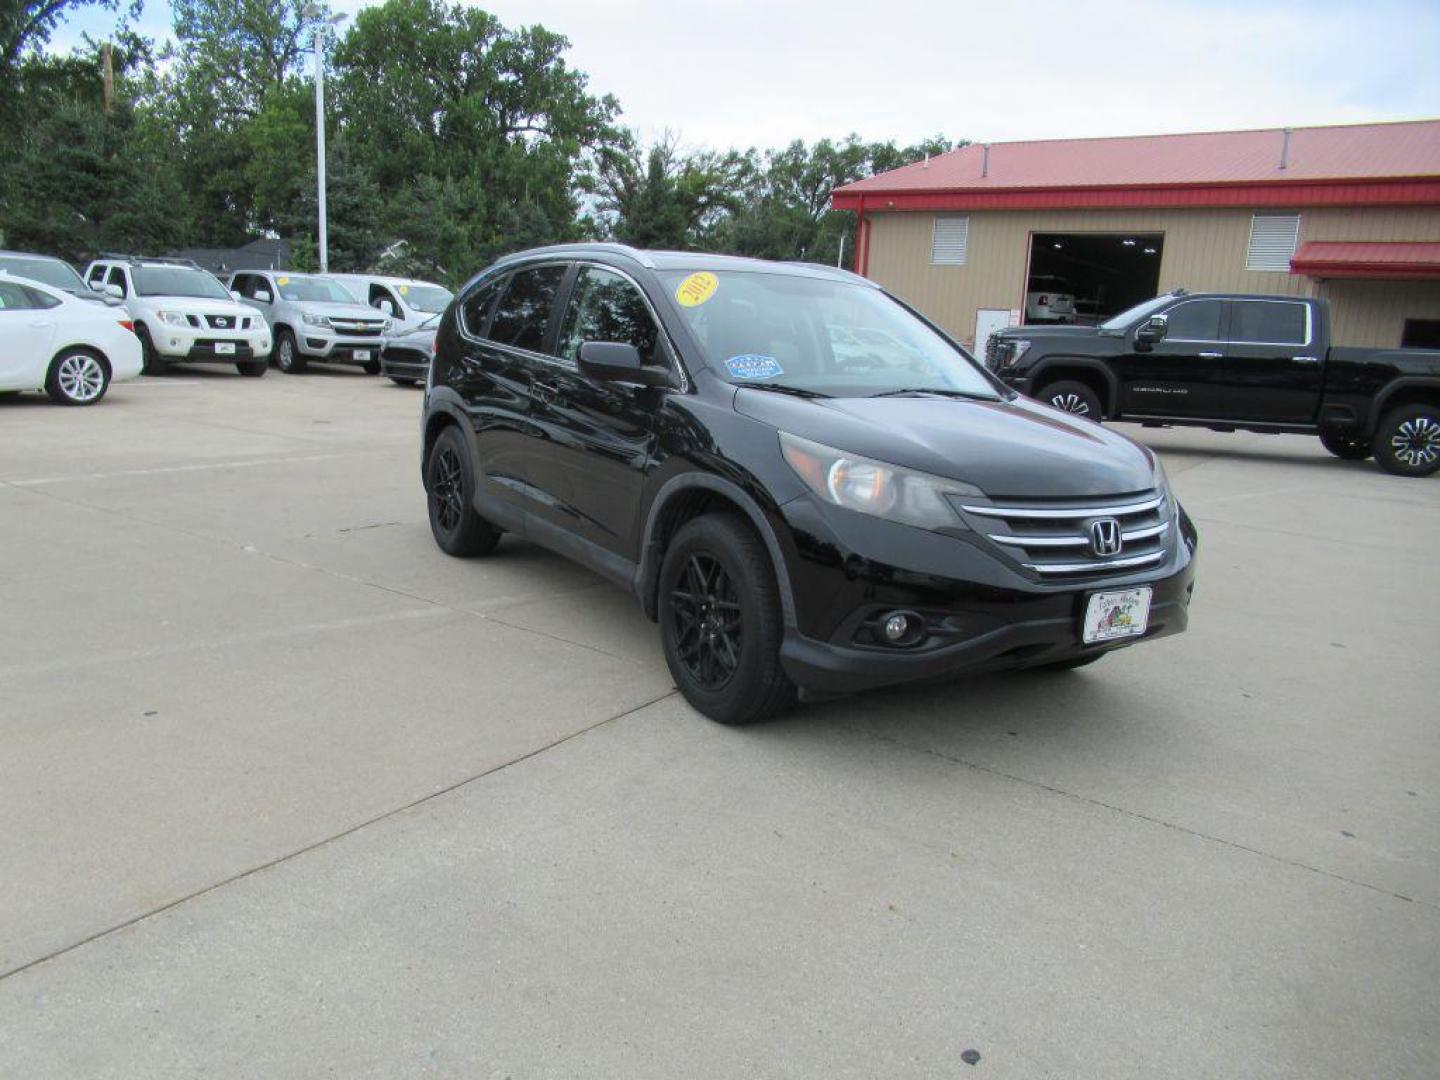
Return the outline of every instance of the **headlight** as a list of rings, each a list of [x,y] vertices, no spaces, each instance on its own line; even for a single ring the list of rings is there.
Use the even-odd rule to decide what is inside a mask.
[[[163,324],[173,326],[179,326],[183,327],[189,325],[188,319],[183,313],[167,311],[156,311],[156,318]]]
[[[331,328],[332,324],[329,318],[325,316],[306,313],[302,313],[302,321],[307,325],[325,328]]]
[[[784,458],[812,491],[825,501],[844,508],[926,529],[964,529],[965,525],[947,501],[945,496],[984,497],[978,489],[962,482],[931,475],[869,459],[782,432],[779,437]]]
[[[1009,343],[1011,347],[1006,356],[1002,361],[1002,367],[1010,367],[1017,363],[1030,348],[1032,343],[1029,339],[1015,339]]]

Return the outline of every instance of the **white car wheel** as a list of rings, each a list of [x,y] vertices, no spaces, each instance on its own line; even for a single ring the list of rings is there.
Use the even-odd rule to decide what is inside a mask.
[[[92,353],[81,351],[69,351],[58,356],[52,365],[46,388],[52,398],[64,404],[81,406],[93,404],[105,394],[109,381],[109,371],[105,364]]]

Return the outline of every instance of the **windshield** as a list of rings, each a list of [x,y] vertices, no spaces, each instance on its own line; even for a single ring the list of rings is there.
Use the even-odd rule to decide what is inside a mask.
[[[69,265],[56,259],[20,256],[0,256],[0,267],[15,275],[29,278],[74,294],[84,294],[89,291],[80,275]]]
[[[142,296],[188,297],[227,300],[232,299],[224,286],[215,278],[204,271],[178,266],[141,266],[131,269],[136,293]]]
[[[1108,330],[1123,330],[1175,298],[1173,294],[1167,294],[1143,302],[1113,317],[1101,324],[1101,329]]]
[[[453,297],[453,293],[441,286],[413,284],[415,285],[398,285],[397,290],[401,295],[403,302],[419,312],[430,314],[443,312]]]
[[[348,304],[352,305],[357,303],[354,297],[338,283],[327,278],[279,276],[275,280],[281,298],[288,301],[311,302],[328,302]]]
[[[714,369],[731,382],[850,398],[906,391],[968,394],[999,401],[1000,395],[967,355],[878,289],[848,282],[780,274],[724,270],[713,272],[664,271],[659,275]]]

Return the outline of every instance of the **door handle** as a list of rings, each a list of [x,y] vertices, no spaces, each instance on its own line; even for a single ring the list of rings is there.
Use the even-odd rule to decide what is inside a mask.
[[[1205,359],[1218,359],[1223,358],[1224,354],[1221,352],[1205,351],[1198,354],[1199,357]]]
[[[1319,363],[1319,358],[1315,356],[1303,355],[1291,357],[1291,360],[1296,363],[1310,365]]]

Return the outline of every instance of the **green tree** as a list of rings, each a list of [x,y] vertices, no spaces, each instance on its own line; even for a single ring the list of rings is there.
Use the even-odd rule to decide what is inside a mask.
[[[39,55],[48,43],[54,30],[71,13],[84,8],[99,8],[114,11],[120,6],[118,0],[3,0],[0,4],[0,87],[10,86],[15,70],[27,53]],[[128,13],[133,17],[139,14],[139,1],[133,0]]]
[[[740,207],[746,182],[754,167],[753,155],[708,151],[682,152],[675,136],[670,133],[647,150],[635,142],[601,157],[594,186],[603,229],[619,241],[641,247],[682,249],[704,247],[725,214]]]

